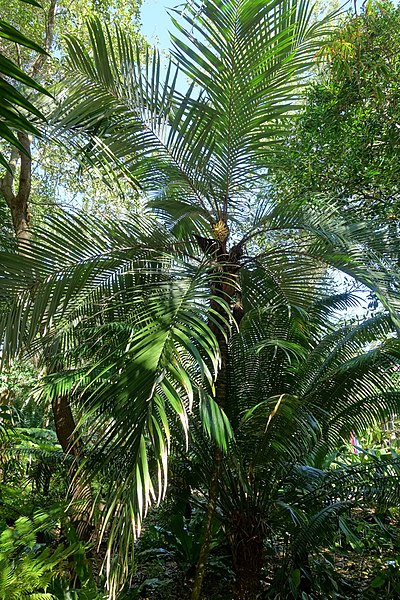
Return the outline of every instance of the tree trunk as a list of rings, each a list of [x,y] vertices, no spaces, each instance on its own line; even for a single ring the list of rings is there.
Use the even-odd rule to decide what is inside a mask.
[[[79,471],[79,463],[83,454],[81,443],[76,433],[76,427],[70,404],[67,396],[63,395],[53,400],[52,405],[57,436],[64,453],[72,458],[72,462],[69,468],[69,473],[71,482],[70,487],[70,496],[72,501],[71,512],[71,520],[79,538],[83,541],[88,541],[93,531],[93,526],[91,516],[91,508],[93,501],[91,486],[84,481],[82,475]]]
[[[18,138],[28,154],[28,156],[14,148],[11,149],[9,164],[10,171],[7,171],[1,183],[1,192],[10,210],[14,231],[18,241],[29,240],[30,236],[29,231],[29,200],[31,189],[31,160],[30,153],[31,139],[29,135],[23,132],[18,132]],[[20,160],[20,169],[18,181],[18,190],[16,194],[14,189],[17,166]]]
[[[203,533],[203,540],[197,565],[192,591],[191,600],[199,600],[206,571],[207,562],[212,538],[212,529],[219,492],[219,478],[223,457],[222,452],[217,446],[215,450],[213,471],[210,483],[208,501]],[[226,248],[226,238],[218,244],[212,240],[206,240],[202,238],[199,244],[206,252],[210,247],[217,248],[215,255],[216,261],[221,264],[220,271],[221,277],[213,283],[212,293],[223,298],[227,302],[233,300],[237,288],[232,284],[232,280],[236,275],[239,269],[238,262],[240,254],[235,246],[228,255]],[[212,320],[209,325],[219,343],[221,362],[215,386],[215,400],[223,409],[226,403],[228,378],[228,345],[225,335],[217,325]],[[210,306],[213,311],[214,317],[219,314],[221,318],[220,324],[227,334],[224,318],[223,309],[218,301],[212,300]]]
[[[80,539],[87,541],[90,537],[92,530],[90,506],[92,502],[92,494],[90,486],[82,482],[78,469],[79,461],[82,457],[82,448],[76,437],[76,426],[68,398],[62,396],[53,401],[52,406],[56,431],[58,440],[64,452],[73,459],[69,471],[71,481],[70,490],[70,496],[73,503],[72,512],[72,520]],[[25,150],[25,154],[12,147],[10,152],[9,167],[0,183],[0,190],[10,210],[14,230],[22,256],[29,245],[30,238],[29,223],[30,219],[29,208],[31,189],[32,166],[31,149],[32,138],[26,133],[21,131],[17,133],[18,138]],[[47,14],[43,48],[48,52],[53,44],[57,4],[56,0],[51,0]],[[39,54],[29,69],[29,75],[34,78],[38,76],[44,67],[47,58],[47,54]],[[17,180],[17,169],[20,164],[19,174]],[[45,356],[44,362],[49,364]]]
[[[29,211],[29,204],[31,189],[32,161],[31,156],[31,146],[32,138],[26,133],[21,131],[16,134],[20,142],[25,149],[25,153],[19,151],[12,146],[10,153],[9,168],[0,183],[0,190],[10,210],[15,233],[18,240],[29,240],[29,222],[30,218]],[[57,6],[56,0],[51,0],[49,8],[46,17],[46,26],[43,46],[48,53],[53,43],[55,22]],[[43,68],[48,54],[39,54],[28,71],[30,76],[34,78],[38,75]],[[16,174],[18,163],[20,161],[20,170],[18,180],[18,188],[15,192],[16,178]]]
[[[255,527],[250,528],[250,532],[253,528],[253,535],[249,534],[248,524],[244,523],[239,528],[233,544],[233,566],[236,577],[234,589],[234,596],[235,600],[257,600],[260,596],[262,591],[261,587],[261,583],[263,563],[263,537],[254,531]]]
[[[216,447],[214,457],[214,469],[210,485],[208,501],[203,533],[203,538],[198,561],[196,567],[196,572],[192,590],[191,600],[199,600],[206,571],[207,562],[212,538],[212,528],[219,492],[219,476],[222,457],[222,453],[220,449]]]

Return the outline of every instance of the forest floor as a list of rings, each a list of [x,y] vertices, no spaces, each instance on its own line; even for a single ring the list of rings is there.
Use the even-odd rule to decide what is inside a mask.
[[[324,566],[324,574],[321,565],[318,573],[319,581],[319,590],[309,598],[321,600],[339,599],[344,600],[394,600],[400,596],[397,590],[397,584],[400,580],[399,570],[395,561],[382,560],[375,556],[362,554],[355,552],[331,555]],[[151,561],[138,570],[132,584],[139,592],[138,598],[145,600],[189,600],[193,579],[191,575],[182,573],[177,563],[173,559],[164,561]],[[218,577],[215,573],[211,573],[206,576],[203,588],[202,600],[233,600],[233,576]],[[281,594],[276,590],[271,594],[269,578],[266,574],[262,599],[289,600],[287,593]],[[341,588],[338,594],[337,585]],[[371,586],[373,580],[375,584]]]

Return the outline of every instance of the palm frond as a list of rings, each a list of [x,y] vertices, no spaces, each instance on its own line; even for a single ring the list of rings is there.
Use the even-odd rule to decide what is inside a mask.
[[[389,312],[396,324],[399,305],[398,283],[399,274],[393,262],[397,255],[392,242],[383,231],[373,231],[363,223],[348,220],[340,215],[332,205],[323,209],[315,210],[309,207],[271,205],[269,210],[263,218],[258,230],[266,242],[266,248],[253,258],[248,260],[249,267],[258,277],[259,282],[255,288],[262,290],[263,269],[266,279],[265,289],[270,292],[271,288],[283,304],[299,306],[313,302],[317,292],[326,296],[326,282],[325,275],[328,269],[348,275],[372,291]],[[267,296],[266,303],[271,300]]]
[[[173,38],[175,52],[164,70],[157,52],[148,51],[144,57],[122,32],[117,32],[117,43],[112,45],[110,33],[96,21],[90,22],[91,54],[72,36],[67,39],[71,75],[69,80],[70,92],[54,116],[60,129],[82,133],[81,144],[78,138],[70,136],[71,142],[80,146],[96,162],[114,160],[114,165],[146,189],[156,192],[172,185],[183,201],[193,200],[207,212],[209,222],[227,214],[227,206],[248,187],[261,159],[265,161],[273,143],[281,139],[285,126],[282,119],[294,110],[302,79],[311,65],[311,58],[330,28],[329,19],[311,24],[312,7],[305,1],[274,0],[270,2],[246,2],[211,0],[206,3],[190,2],[181,15],[186,26],[176,23],[180,36]],[[190,82],[186,93],[178,92],[178,72],[183,70]]]
[[[40,133],[32,120],[26,116],[26,112],[43,122],[46,118],[33,103],[13,85],[4,78],[7,77],[45,95],[51,95],[41,85],[5,56],[0,53],[0,95],[1,104],[0,113],[0,138],[26,155],[26,149],[17,137],[16,132],[22,130],[40,137]],[[0,19],[0,37],[9,41],[26,47],[40,53],[46,53],[41,47],[10,24]],[[0,165],[7,169],[11,169],[2,151],[0,154]],[[33,5],[41,7],[33,1]]]
[[[210,106],[216,117],[213,123],[213,167],[215,186],[220,196],[221,214],[225,214],[236,193],[249,183],[249,179],[254,172],[254,159],[267,163],[271,145],[282,137],[285,116],[294,111],[302,76],[311,65],[310,61],[322,39],[329,29],[329,18],[320,23],[311,25],[312,7],[307,2],[257,1],[212,0],[205,3],[196,0],[187,5],[180,13],[181,19],[175,23],[180,35],[172,37],[174,48],[173,55],[188,77],[204,90]]]
[[[118,547],[122,569],[131,557],[129,549],[140,530],[141,521],[150,503],[161,499],[166,492],[171,423],[180,420],[184,434],[188,436],[189,418],[194,398],[203,397],[203,417],[211,435],[223,446],[231,434],[229,423],[211,398],[219,367],[220,351],[215,331],[227,336],[229,308],[223,298],[210,296],[210,286],[217,275],[210,270],[208,262],[191,257],[191,243],[182,243],[152,218],[139,217],[126,224],[98,220],[86,216],[56,215],[43,230],[38,230],[22,254],[5,254],[5,271],[0,281],[0,293],[8,308],[2,317],[0,331],[6,350],[4,358],[26,351],[41,353],[49,374],[41,383],[41,399],[50,402],[66,395],[83,415],[78,427],[90,452],[81,466],[82,477],[101,472],[106,475],[111,464],[119,467],[119,483],[111,488],[103,521],[103,532],[107,531],[109,543],[108,561]],[[213,420],[217,414],[221,420],[219,427]],[[108,574],[111,578],[111,568],[108,562]]]
[[[115,159],[118,167],[139,186],[154,193],[168,185],[174,184],[181,198],[193,197],[208,212],[214,208],[207,201],[207,183],[203,176],[208,172],[211,116],[192,106],[192,87],[183,95],[176,91],[178,69],[170,60],[164,72],[161,58],[156,51],[148,51],[144,57],[139,49],[119,30],[116,45],[112,46],[110,33],[94,20],[89,23],[89,31],[92,44],[92,57],[77,40],[71,37],[67,39],[71,73],[70,84],[72,91],[52,118],[58,123],[57,135],[60,130],[82,132],[82,148],[95,161]],[[70,137],[71,143],[80,143],[74,136]],[[82,100],[82,89],[86,89],[84,102]]]

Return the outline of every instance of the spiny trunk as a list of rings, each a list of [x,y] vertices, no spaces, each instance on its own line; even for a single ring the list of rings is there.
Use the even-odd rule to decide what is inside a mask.
[[[251,502],[247,505],[241,504],[230,516],[230,531],[229,538],[232,555],[233,567],[235,575],[234,596],[235,600],[256,600],[261,597],[262,587],[262,571],[264,563],[264,551],[263,542],[265,535],[265,528],[264,519],[256,507]]]

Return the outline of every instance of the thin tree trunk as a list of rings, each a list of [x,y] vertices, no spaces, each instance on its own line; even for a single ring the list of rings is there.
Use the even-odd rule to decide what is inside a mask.
[[[195,577],[192,590],[191,600],[199,600],[205,575],[212,537],[212,529],[219,492],[219,476],[222,459],[222,453],[220,449],[216,447],[214,457],[214,469],[210,485],[208,501],[203,533],[203,539],[197,564]]]
[[[5,175],[1,182],[1,192],[10,210],[14,231],[18,241],[29,240],[30,235],[29,232],[29,208],[28,204],[31,190],[31,165],[30,150],[31,140],[29,135],[23,132],[18,132],[18,138],[25,149],[28,155],[26,155],[13,147],[11,150],[9,164],[10,169]],[[15,182],[17,166],[20,160],[20,168],[18,180],[18,191],[15,193]]]
[[[47,13],[46,26],[44,40],[44,49],[49,52],[53,43],[54,37],[55,22],[56,18],[57,6],[57,0],[51,0],[48,12]],[[47,58],[47,54],[38,54],[37,58],[32,65],[29,71],[29,75],[33,78],[39,74],[43,67],[45,63]]]
[[[25,150],[25,154],[12,147],[10,152],[9,169],[4,176],[0,183],[0,190],[10,210],[15,233],[18,241],[29,240],[30,236],[29,229],[29,203],[31,191],[32,160],[31,157],[31,146],[32,138],[26,133],[21,131],[17,133],[19,140]],[[56,13],[56,0],[51,0],[48,12],[46,18],[46,27],[43,46],[47,53],[53,44]],[[40,53],[29,70],[29,75],[34,78],[38,75],[43,68],[48,55]],[[20,163],[20,169],[18,179],[16,183],[16,175],[18,163]],[[15,189],[17,183],[17,191]]]

